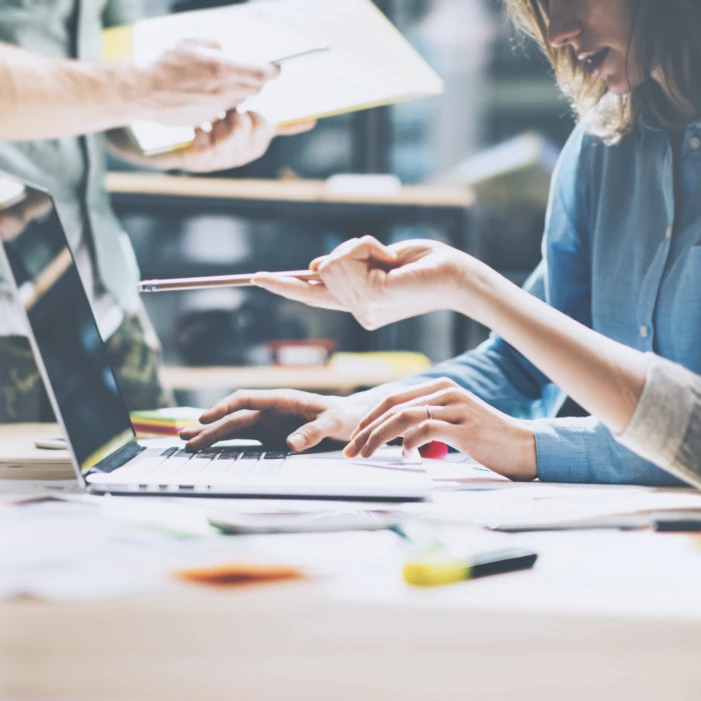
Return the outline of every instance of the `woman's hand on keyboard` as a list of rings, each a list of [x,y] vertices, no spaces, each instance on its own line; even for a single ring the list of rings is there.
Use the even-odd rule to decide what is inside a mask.
[[[386,397],[361,419],[344,451],[347,458],[371,457],[381,446],[402,437],[404,451],[408,453],[433,441],[442,441],[498,473],[515,480],[531,480],[537,478],[537,460],[535,438],[528,422],[515,419],[493,408],[448,378],[439,378],[420,385],[409,387]]]
[[[265,444],[287,444],[291,450],[297,452],[314,447],[324,439],[330,439],[346,442],[361,418],[375,402],[361,394],[346,398],[325,396],[296,390],[240,390],[214,405],[200,416],[201,425],[188,428],[180,432],[180,437],[187,442],[187,449],[195,451],[204,449],[219,441],[235,438],[246,438],[259,440]]]

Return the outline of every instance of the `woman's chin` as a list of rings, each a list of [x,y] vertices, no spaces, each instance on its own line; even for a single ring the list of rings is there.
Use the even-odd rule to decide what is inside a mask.
[[[631,92],[631,88],[627,81],[618,79],[614,77],[608,77],[604,79],[607,84],[608,91],[613,94],[619,96],[623,96],[628,94]]]
[[[626,76],[624,71],[619,72],[609,72],[601,78],[606,82],[609,92],[618,96],[623,96],[629,94],[644,81],[636,75],[630,75]]]

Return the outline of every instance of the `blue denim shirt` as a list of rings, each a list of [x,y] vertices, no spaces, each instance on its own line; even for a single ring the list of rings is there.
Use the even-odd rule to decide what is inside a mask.
[[[669,135],[642,117],[635,132],[616,145],[608,146],[578,126],[562,152],[551,190],[541,262],[526,286],[537,297],[602,334],[641,351],[652,351],[701,374],[701,122],[691,124],[686,132],[676,174],[679,179],[675,198],[675,165]],[[494,334],[478,348],[425,373],[419,378],[447,376],[499,409],[514,416],[533,419],[540,479],[550,481],[679,485],[679,481],[620,445],[597,418],[553,418],[564,400],[564,394],[520,354]]]

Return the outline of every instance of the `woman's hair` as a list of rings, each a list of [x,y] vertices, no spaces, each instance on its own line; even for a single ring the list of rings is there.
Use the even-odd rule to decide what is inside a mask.
[[[640,38],[640,68],[647,79],[629,94],[622,96],[610,94],[603,79],[591,77],[584,64],[577,60],[573,47],[554,48],[548,42],[549,14],[549,0],[504,0],[509,14],[516,27],[535,40],[553,65],[557,81],[580,119],[586,119],[588,131],[601,137],[608,143],[615,143],[632,131],[643,108],[648,109],[663,126],[670,128],[682,128],[687,125],[678,122],[667,98],[659,86],[650,76],[655,67],[661,67],[675,99],[690,103],[697,111],[701,111],[701,0],[631,0],[634,14],[633,30]]]

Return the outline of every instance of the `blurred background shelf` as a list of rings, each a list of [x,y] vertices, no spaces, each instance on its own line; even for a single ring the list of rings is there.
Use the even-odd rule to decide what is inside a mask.
[[[130,172],[110,172],[106,181],[113,205],[131,236],[144,278],[202,276],[306,268],[310,260],[326,252],[344,240],[369,233],[390,244],[400,229],[410,227],[414,236],[441,240],[481,257],[481,243],[474,226],[475,195],[469,187],[437,184],[404,185],[392,193],[331,192],[323,179],[272,180],[243,178],[194,177]],[[143,296],[151,315],[166,349],[173,348],[178,318],[190,313],[189,303],[234,309],[244,304],[269,305],[271,318],[282,302],[259,290],[238,291],[238,297],[223,289],[218,296],[190,293]],[[308,337],[334,338],[340,350],[357,351],[409,349],[427,352],[429,344],[408,345],[397,336],[401,324],[369,334],[346,315],[336,318],[331,327],[317,309],[313,311],[317,321],[312,321],[308,311],[295,304],[297,318],[304,316]],[[431,351],[439,360],[477,343],[480,330],[463,316],[441,312],[443,350],[434,344]],[[416,337],[414,321],[404,323],[407,337]],[[171,354],[166,360],[174,364],[183,361]]]
[[[305,204],[323,204],[368,206],[405,207],[415,208],[428,207],[468,209],[475,205],[475,195],[467,188],[433,185],[404,185],[397,193],[342,193],[329,191],[324,180],[291,179],[287,180],[247,179],[164,175],[154,173],[112,172],[107,174],[106,187],[117,203],[130,201],[130,195],[139,201],[145,200],[150,201],[160,197],[174,197],[194,199],[264,202],[289,202]]]
[[[299,389],[331,394],[348,395],[359,389],[399,380],[407,374],[405,371],[388,368],[368,368],[350,371],[328,367],[227,367],[189,367],[167,366],[162,373],[165,381],[176,390],[187,391],[195,389],[203,390],[268,389],[284,388]]]

